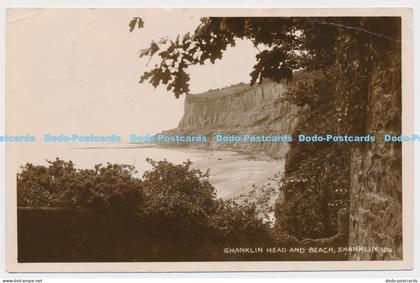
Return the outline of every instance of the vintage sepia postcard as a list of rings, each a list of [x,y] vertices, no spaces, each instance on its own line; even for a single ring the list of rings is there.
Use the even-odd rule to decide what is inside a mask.
[[[176,272],[233,271],[352,270],[411,269],[413,260],[413,181],[412,142],[420,140],[412,131],[413,76],[412,71],[412,11],[407,8],[301,8],[243,9],[71,8],[9,8],[7,13],[6,68],[6,133],[0,139],[6,145],[7,181],[7,269],[11,272]]]

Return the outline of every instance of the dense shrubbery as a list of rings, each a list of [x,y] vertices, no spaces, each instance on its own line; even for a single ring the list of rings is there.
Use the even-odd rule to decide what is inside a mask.
[[[285,201],[277,205],[275,210],[276,216],[276,235],[288,234],[300,240],[307,238],[316,239],[330,237],[337,233],[337,217],[339,209],[348,208],[349,202],[350,156],[351,145],[342,143],[330,142],[299,142],[295,140],[291,144],[286,160],[285,171],[281,185]],[[336,107],[334,74],[326,71],[317,78],[303,78],[290,88],[286,94],[286,100],[302,107],[307,106],[301,113],[294,133],[296,137],[301,134],[307,135],[346,134],[340,131],[341,120],[337,115],[342,111]]]
[[[297,81],[295,86],[291,87],[286,94],[286,100],[300,107],[308,105],[312,108],[318,107],[324,104],[328,104],[330,99],[333,92],[333,85],[327,82],[328,78],[321,76],[316,78],[302,79]]]
[[[233,202],[216,198],[215,189],[208,181],[209,173],[191,168],[191,161],[176,165],[163,161],[147,160],[154,168],[144,173],[141,179],[134,176],[136,172],[132,166],[112,164],[96,165],[94,169],[76,169],[72,161],[66,162],[58,159],[45,166],[25,165],[17,177],[18,207],[54,207],[93,211],[98,215],[97,223],[107,223],[101,232],[108,235],[108,248],[120,251],[111,254],[121,254],[134,260],[145,260],[215,259],[223,257],[223,247],[263,246],[271,243],[270,227],[257,217],[255,206],[239,205]],[[116,236],[116,230],[125,231]],[[74,231],[73,233],[84,233],[84,231]],[[92,248],[86,245],[83,249]]]
[[[126,165],[108,164],[106,166],[96,165],[94,169],[76,169],[74,165],[71,161],[67,162],[62,160],[57,159],[54,161],[48,161],[49,166],[34,165],[29,163],[25,165],[17,176],[18,200],[18,206],[25,207],[51,207],[74,208],[90,208],[101,209],[112,208],[131,209],[135,210],[142,206],[144,199],[141,180],[133,177],[135,170],[133,166]]]

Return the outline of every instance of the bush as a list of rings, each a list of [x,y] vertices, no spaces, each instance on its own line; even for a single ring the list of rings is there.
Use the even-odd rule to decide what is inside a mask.
[[[144,191],[147,199],[146,208],[147,214],[149,218],[154,219],[158,218],[177,223],[185,228],[195,224],[207,222],[213,208],[216,195],[214,187],[209,183],[209,172],[204,173],[197,169],[191,168],[192,162],[189,160],[177,166],[166,161],[156,161],[149,159],[146,160],[153,166],[153,170],[144,173],[143,178]]]
[[[317,78],[312,78],[304,79],[297,81],[295,85],[289,88],[286,94],[286,100],[295,105],[302,107],[308,105],[312,108],[320,107],[321,105],[330,103],[331,101],[332,94],[334,90],[332,84],[327,82],[333,78],[321,76]]]
[[[295,140],[290,143],[290,148],[286,158],[285,170],[280,190],[285,194],[283,203],[277,203],[275,211],[276,217],[275,231],[276,237],[285,233],[299,240],[307,238],[316,239],[334,236],[337,232],[337,213],[342,208],[349,208],[350,156],[351,143],[323,142],[299,142]],[[342,134],[348,134],[349,128],[344,132],[342,128],[342,118],[347,110],[339,105],[339,100],[335,90],[336,82],[333,78],[334,74],[331,70],[320,77],[305,79],[296,83],[286,94],[287,100],[301,107],[308,105],[299,115],[299,119],[293,134],[296,138],[299,134],[309,135]]]
[[[73,163],[57,159],[48,162],[48,166],[25,165],[17,177],[18,207],[52,207],[74,209],[87,209],[98,213],[89,214],[96,218],[92,220],[96,228],[87,236],[84,226],[77,231],[73,228],[71,237],[78,238],[74,242],[89,242],[89,244],[79,244],[84,250],[69,253],[79,255],[98,254],[88,250],[101,251],[101,255],[93,260],[117,260],[126,257],[130,260],[183,260],[204,259],[208,260],[223,258],[223,247],[263,246],[270,243],[270,227],[257,217],[255,207],[239,205],[233,202],[216,198],[215,188],[209,182],[209,172],[204,173],[191,167],[192,162],[188,161],[177,165],[164,161],[146,160],[153,166],[152,170],[145,172],[142,179],[134,177],[136,172],[133,166],[113,164],[96,165],[94,169],[76,169]],[[59,231],[51,231],[50,235],[61,235]],[[65,241],[64,247],[72,244]],[[83,239],[78,239],[79,235],[85,235]],[[53,226],[45,229],[55,229]]]
[[[136,172],[133,166],[128,165],[108,164],[104,166],[101,164],[95,165],[94,169],[76,169],[72,161],[65,161],[57,159],[54,161],[47,161],[50,166],[37,166],[29,163],[22,167],[22,171],[17,176],[17,186],[18,206],[29,207],[51,207],[74,208],[115,208],[115,209],[140,207],[144,200],[142,189],[141,181],[133,176]]]

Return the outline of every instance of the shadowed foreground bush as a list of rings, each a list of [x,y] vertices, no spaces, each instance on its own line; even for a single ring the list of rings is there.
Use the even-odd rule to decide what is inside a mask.
[[[46,166],[25,165],[17,177],[18,217],[19,251],[19,261],[156,261],[207,260],[227,259],[222,250],[227,247],[246,247],[267,246],[271,244],[270,227],[257,217],[254,206],[240,206],[233,202],[216,198],[215,188],[209,183],[209,173],[191,168],[191,161],[176,165],[163,161],[146,160],[152,165],[153,169],[145,173],[142,178],[135,178],[134,166],[113,164],[97,165],[92,169],[76,169],[73,163],[57,159]],[[232,259],[241,259],[254,258],[258,255],[234,255]]]

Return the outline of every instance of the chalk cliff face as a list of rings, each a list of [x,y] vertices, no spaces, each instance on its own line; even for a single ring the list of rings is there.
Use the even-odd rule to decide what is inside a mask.
[[[205,93],[186,96],[184,115],[176,129],[165,131],[164,134],[200,135],[206,135],[209,141],[205,143],[189,143],[185,146],[222,150],[231,150],[244,152],[252,154],[258,154],[262,153],[275,158],[284,158],[289,146],[287,142],[216,142],[214,137],[218,134],[225,135],[237,135],[241,136],[245,134],[256,135],[291,135],[297,122],[297,115],[299,108],[281,99],[287,89],[284,85],[271,82],[267,82],[259,85],[252,86],[241,84],[218,90],[209,91]]]

